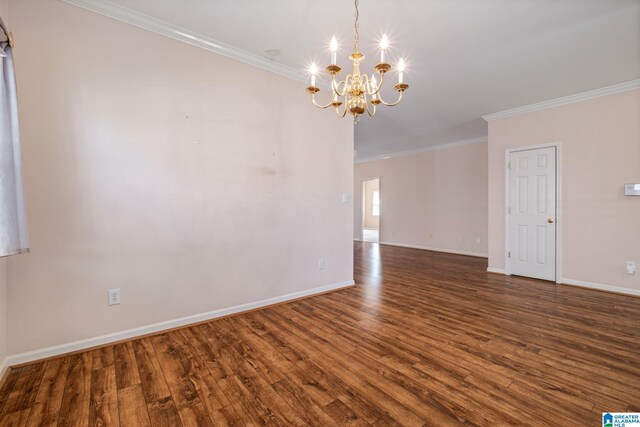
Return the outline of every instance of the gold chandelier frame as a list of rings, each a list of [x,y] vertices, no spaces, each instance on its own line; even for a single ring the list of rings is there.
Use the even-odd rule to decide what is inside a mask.
[[[336,81],[337,76],[343,70],[335,63],[337,44],[334,37],[331,45],[332,63],[324,69],[331,77],[331,89],[333,97],[331,101],[326,104],[317,103],[316,96],[321,90],[316,84],[317,69],[313,65],[311,71],[311,84],[305,89],[311,96],[312,103],[318,108],[323,109],[334,107],[338,117],[345,117],[348,112],[354,117],[354,123],[358,122],[362,114],[366,113],[370,116],[375,116],[379,104],[391,107],[399,104],[403,98],[403,94],[410,86],[403,80],[404,62],[401,58],[398,67],[399,82],[393,86],[399,94],[397,100],[393,102],[387,102],[382,97],[381,91],[386,73],[392,69],[391,65],[385,61],[386,44],[381,43],[381,61],[374,67],[374,71],[381,77],[379,83],[375,78],[374,74],[370,76],[360,72],[360,62],[364,59],[364,55],[358,51],[359,35],[359,0],[355,0],[354,48],[352,53],[349,57],[353,64],[353,71],[342,81]],[[383,39],[386,43],[386,34]]]

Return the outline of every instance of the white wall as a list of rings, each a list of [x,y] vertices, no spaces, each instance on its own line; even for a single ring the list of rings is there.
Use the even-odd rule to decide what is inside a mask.
[[[489,122],[489,220],[489,267],[503,270],[505,262],[505,149],[556,142],[561,142],[561,217],[557,219],[561,227],[562,249],[561,253],[563,281],[567,283],[579,281],[625,289],[640,294],[640,274],[628,275],[625,270],[625,261],[632,260],[640,264],[640,197],[624,197],[622,184],[640,181],[640,89],[496,120]]]
[[[341,203],[341,193],[352,191],[353,126],[349,120],[340,120],[311,106],[303,84],[163,37],[58,1],[16,0],[11,2],[12,24],[19,47],[16,51],[31,254],[9,260],[9,352],[13,354],[217,309],[352,280],[352,205]],[[122,305],[107,307],[107,289],[121,288]],[[316,269],[321,256],[327,261],[324,271]]]
[[[0,380],[2,375],[3,365],[3,361],[7,354],[7,278],[8,280],[6,265],[7,267],[7,258],[0,258]],[[5,25],[9,26],[9,0],[0,0],[0,17],[4,20]]]
[[[380,230],[380,242],[415,246],[446,251],[486,255],[487,247],[487,142],[441,149],[422,153],[357,164],[355,168],[355,194],[354,237],[361,240],[362,205],[362,179],[379,176],[381,201]],[[479,237],[480,243],[475,242]]]

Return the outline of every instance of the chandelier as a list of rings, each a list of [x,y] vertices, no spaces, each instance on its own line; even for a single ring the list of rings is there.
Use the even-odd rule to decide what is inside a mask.
[[[364,59],[364,55],[358,51],[359,35],[359,1],[355,0],[354,49],[349,58],[353,63],[353,71],[344,80],[337,82],[335,77],[343,70],[336,63],[338,45],[335,35],[330,42],[331,64],[327,66],[325,70],[331,77],[332,101],[325,105],[319,104],[316,100],[316,95],[320,90],[316,83],[319,68],[313,63],[309,70],[311,81],[306,90],[311,96],[313,104],[319,108],[324,109],[334,107],[339,117],[345,117],[347,112],[353,116],[355,124],[359,121],[361,115],[366,112],[369,116],[375,116],[377,105],[394,106],[401,101],[403,93],[409,86],[404,80],[405,63],[401,57],[397,66],[398,74],[398,82],[393,88],[400,94],[395,102],[389,103],[383,100],[381,92],[385,74],[391,70],[391,65],[385,61],[389,44],[386,34],[382,36],[380,43],[380,61],[374,68],[375,72],[379,74],[379,83],[373,73],[369,76],[360,72],[360,62]]]

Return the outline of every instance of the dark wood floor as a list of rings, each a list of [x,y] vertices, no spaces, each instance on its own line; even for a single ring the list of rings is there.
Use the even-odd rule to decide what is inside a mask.
[[[360,243],[355,246],[356,287],[262,310],[15,369],[9,375],[0,392],[0,425],[130,425],[323,425],[502,425],[506,424],[599,426],[602,411],[640,411],[640,299],[569,287],[532,280],[488,274],[485,259]]]

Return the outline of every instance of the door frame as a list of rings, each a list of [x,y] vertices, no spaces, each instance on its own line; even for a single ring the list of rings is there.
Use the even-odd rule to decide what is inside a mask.
[[[511,275],[510,257],[508,255],[510,251],[510,222],[511,216],[509,212],[510,196],[510,169],[509,164],[511,153],[546,148],[556,147],[556,223],[556,230],[555,273],[555,280],[556,284],[562,283],[562,234],[561,232],[563,223],[562,216],[561,194],[562,158],[562,143],[559,141],[549,143],[510,148],[505,150],[505,203],[504,207],[505,223],[505,249],[504,253],[505,265],[505,275]]]
[[[380,196],[382,192],[381,176],[372,176],[371,177],[361,178],[360,181],[360,190],[361,194],[360,201],[360,222],[359,233],[360,241],[364,241],[364,237],[365,209],[365,199],[364,182],[377,179],[378,180]],[[380,210],[378,230],[378,244],[381,240],[382,216],[382,204],[380,204]]]

